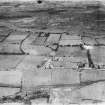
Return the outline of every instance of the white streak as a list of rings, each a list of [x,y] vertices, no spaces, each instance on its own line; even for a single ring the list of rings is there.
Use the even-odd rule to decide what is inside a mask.
[[[93,46],[85,45],[83,47],[88,50],[91,49],[89,50],[93,49]]]

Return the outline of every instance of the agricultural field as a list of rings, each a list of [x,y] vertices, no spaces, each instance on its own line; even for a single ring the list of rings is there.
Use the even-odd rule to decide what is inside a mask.
[[[0,2],[0,105],[47,105],[73,105],[95,104],[97,105],[105,102],[105,48],[105,6],[100,2],[71,2],[67,1],[63,2],[52,1],[43,1],[42,3],[32,2]]]

